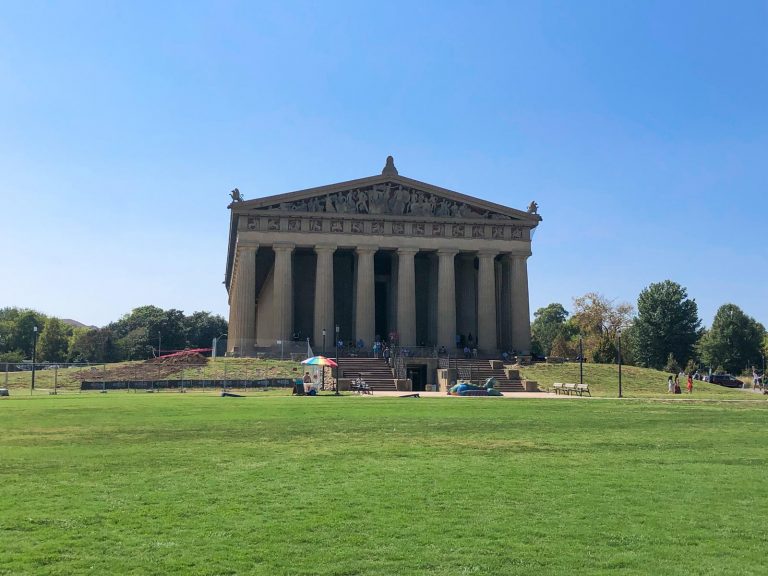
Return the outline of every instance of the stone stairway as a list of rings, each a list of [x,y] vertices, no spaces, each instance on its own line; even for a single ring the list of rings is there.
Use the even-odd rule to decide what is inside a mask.
[[[451,358],[450,363],[451,368],[457,369],[459,379],[470,380],[474,384],[482,386],[488,377],[495,377],[497,381],[496,388],[502,392],[523,392],[524,388],[518,374],[514,371],[511,378],[507,378],[503,368],[492,368],[491,361],[482,359],[473,359]],[[517,378],[513,377],[517,374]]]
[[[392,370],[388,365],[385,360],[378,358],[363,358],[345,357],[339,359],[339,365],[341,378],[362,378],[366,384],[372,387],[374,391],[397,391]]]

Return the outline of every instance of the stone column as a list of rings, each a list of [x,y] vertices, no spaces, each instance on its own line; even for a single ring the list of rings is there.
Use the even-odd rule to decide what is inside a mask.
[[[293,319],[292,259],[294,244],[277,243],[272,246],[275,253],[275,259],[273,276],[274,288],[273,292],[274,306],[274,329],[273,336],[274,340],[290,341],[292,335]]]
[[[356,340],[362,339],[367,347],[372,346],[375,336],[375,309],[374,258],[377,248],[370,246],[358,246],[356,250],[357,254],[356,304],[355,323],[355,336]]]
[[[527,264],[527,256],[514,255],[512,259],[512,337],[514,349],[524,355],[530,354],[530,344],[531,340]]]
[[[490,251],[479,251],[478,256],[479,261],[478,288],[478,348],[488,352],[497,352],[496,309],[496,297],[495,266],[494,259],[497,253]]]
[[[513,283],[512,270],[513,263],[511,255],[507,254],[502,257],[501,264],[501,274],[502,278],[501,295],[499,303],[500,308],[498,311],[499,321],[501,324],[501,331],[502,336],[501,347],[510,352],[514,347],[512,343],[512,285]]]
[[[414,346],[416,342],[416,320],[415,297],[415,269],[414,258],[419,249],[401,248],[398,251],[398,291],[397,314],[397,329],[399,336],[399,344],[406,346]]]
[[[234,281],[233,305],[230,310],[230,318],[232,322],[229,331],[234,333],[234,339],[230,333],[228,337],[228,349],[232,350],[236,345],[239,349],[239,355],[248,356],[252,354],[255,341],[256,307],[255,280],[256,271],[255,266],[255,261],[257,246],[238,247],[238,256],[236,274]]]
[[[438,296],[437,325],[437,340],[438,346],[445,346],[451,353],[455,347],[456,325],[455,259],[459,250],[451,249],[439,249],[437,252],[439,260],[438,267]]]
[[[324,328],[327,332],[328,345],[333,344],[334,324],[334,286],[333,257],[337,246],[327,245],[317,245],[314,249],[317,255],[315,285],[313,340],[315,347],[319,353],[323,341],[322,334]]]

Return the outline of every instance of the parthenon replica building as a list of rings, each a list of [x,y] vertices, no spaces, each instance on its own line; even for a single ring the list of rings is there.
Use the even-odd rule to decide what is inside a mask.
[[[236,189],[232,193],[230,232],[225,280],[230,304],[228,354],[247,356],[282,342],[309,340],[317,348],[324,342],[324,329],[332,347],[337,333],[346,342],[363,342],[367,348],[377,339],[394,340],[401,346],[434,346],[454,350],[458,343],[471,342],[485,354],[504,352],[530,353],[530,327],[527,260],[531,253],[531,233],[541,220],[535,202],[522,211],[400,176],[390,156],[381,174],[365,178],[245,201]]]

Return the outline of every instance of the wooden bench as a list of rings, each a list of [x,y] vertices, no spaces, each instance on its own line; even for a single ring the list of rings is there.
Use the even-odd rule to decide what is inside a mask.
[[[591,392],[590,392],[588,384],[577,384],[576,387],[576,391],[579,396],[581,396],[586,393],[587,394],[591,397]]]
[[[560,393],[569,395],[574,394],[581,396],[586,393],[591,397],[591,393],[588,384],[562,383],[557,382],[553,384],[553,389],[556,394],[560,394]]]

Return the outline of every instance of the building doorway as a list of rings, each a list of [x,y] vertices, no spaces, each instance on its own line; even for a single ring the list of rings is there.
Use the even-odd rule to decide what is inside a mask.
[[[411,380],[412,386],[412,391],[425,391],[426,387],[427,366],[424,364],[410,364],[406,366],[407,378]]]

